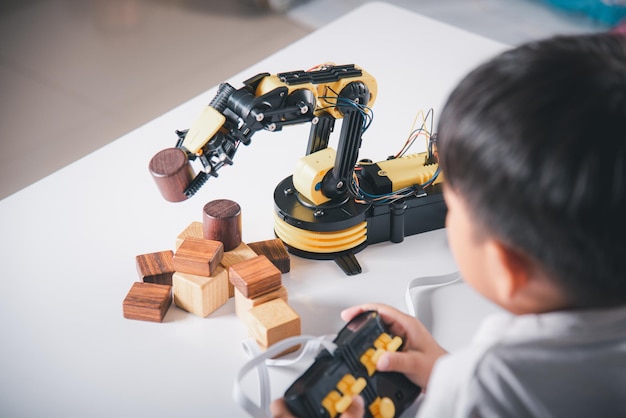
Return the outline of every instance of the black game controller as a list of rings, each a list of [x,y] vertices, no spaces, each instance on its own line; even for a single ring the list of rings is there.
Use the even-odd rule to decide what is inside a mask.
[[[324,348],[317,356],[314,363],[285,391],[284,398],[291,413],[300,418],[317,417],[335,418],[349,407],[352,401],[352,396],[359,394],[363,397],[366,407],[365,417],[380,418],[390,418],[398,416],[410,406],[421,392],[421,388],[400,373],[376,371],[375,367],[378,357],[385,351],[396,351],[402,347],[401,337],[391,335],[376,311],[367,311],[353,318],[338,334],[334,341],[336,348],[332,354]]]

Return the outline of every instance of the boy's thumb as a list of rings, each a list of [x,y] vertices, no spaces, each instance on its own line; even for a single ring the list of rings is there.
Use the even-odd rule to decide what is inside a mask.
[[[424,362],[425,358],[421,353],[416,351],[398,352],[387,351],[381,354],[376,365],[376,369],[381,372],[397,372],[403,374],[411,381],[424,389],[428,381],[430,370],[428,367],[432,368],[432,364]],[[425,369],[429,373],[425,376]]]
[[[406,373],[411,370],[411,360],[407,353],[399,352],[384,352],[380,357],[376,365],[377,370],[387,372],[391,371],[396,372]]]

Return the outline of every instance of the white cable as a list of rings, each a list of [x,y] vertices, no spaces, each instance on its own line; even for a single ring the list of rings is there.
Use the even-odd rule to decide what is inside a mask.
[[[233,390],[233,399],[251,416],[257,418],[271,418],[269,407],[271,400],[271,391],[267,366],[287,366],[310,356],[315,356],[323,345],[332,354],[337,346],[331,341],[329,336],[318,337],[303,335],[286,338],[269,347],[265,352],[261,352],[255,340],[247,340],[243,342],[244,351],[252,358],[242,366],[237,376]],[[240,382],[254,367],[258,370],[260,393],[260,405],[255,404],[241,389]],[[299,355],[293,359],[271,359],[279,354],[292,347],[300,344],[304,344]]]
[[[422,319],[424,307],[417,306],[414,302],[413,292],[417,290],[424,291],[431,291],[435,289],[454,284],[462,280],[460,272],[456,271],[447,275],[419,277],[410,281],[407,288],[406,295],[405,293],[407,307],[412,315],[419,319]]]
[[[260,396],[260,402],[262,406],[270,404],[271,396],[269,385],[269,377],[267,367],[263,367],[262,359],[257,367],[257,371],[259,380]],[[254,359],[262,357],[262,352],[255,340],[245,340],[243,343],[244,352],[249,356],[247,357]]]

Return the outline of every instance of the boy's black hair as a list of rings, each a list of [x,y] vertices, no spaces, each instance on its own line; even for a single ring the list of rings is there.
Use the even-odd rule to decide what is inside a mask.
[[[539,264],[567,294],[573,306],[583,308],[626,304],[626,36],[603,33],[563,36],[529,43],[505,52],[478,67],[463,79],[451,94],[442,112],[438,126],[438,149],[441,167],[448,185],[464,199],[478,226]]]

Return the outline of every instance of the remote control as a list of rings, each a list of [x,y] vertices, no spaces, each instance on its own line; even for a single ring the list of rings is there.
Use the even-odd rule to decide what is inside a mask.
[[[334,341],[336,348],[332,354],[324,348],[317,356],[314,362],[285,392],[284,397],[289,410],[296,416],[301,418],[316,417],[336,418],[350,406],[353,396],[358,394],[363,397],[366,407],[366,417],[377,418],[392,418],[398,416],[412,404],[422,390],[402,374],[393,372],[384,372],[376,371],[376,363],[380,355],[385,351],[397,351],[403,346],[402,338],[391,334],[376,311],[366,311],[352,319],[338,334]]]

